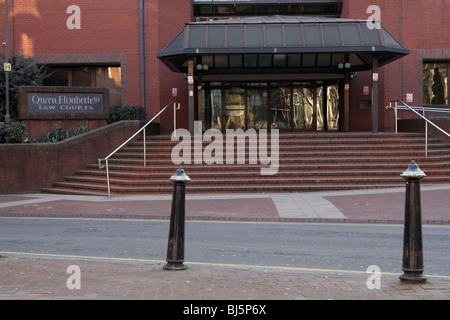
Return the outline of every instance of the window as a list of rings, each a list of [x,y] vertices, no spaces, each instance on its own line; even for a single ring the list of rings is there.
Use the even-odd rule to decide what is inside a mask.
[[[448,75],[449,71],[450,63],[434,62],[425,62],[423,68],[423,101],[424,105],[449,105],[448,100]]]
[[[50,66],[49,69],[51,76],[43,81],[43,86],[70,86],[93,87],[108,88],[110,92],[110,103],[111,107],[116,107],[121,106],[121,68],[112,66],[84,66],[86,67],[70,66],[65,67],[57,66]]]

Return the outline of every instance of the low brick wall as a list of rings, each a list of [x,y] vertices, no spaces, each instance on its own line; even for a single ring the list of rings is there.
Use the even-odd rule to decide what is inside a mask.
[[[140,129],[140,121],[122,121],[58,143],[32,144],[0,144],[0,194],[39,192],[42,188],[51,186],[53,182],[62,180],[64,176],[71,175],[77,170],[83,169],[88,163],[97,163],[98,158],[104,158]]]
[[[400,119],[398,124],[398,128],[399,132],[410,132],[425,133],[425,120],[418,118],[414,119]],[[446,132],[450,133],[450,118],[438,117],[431,117],[428,119],[434,123]],[[450,138],[445,135],[431,125],[428,125],[428,129],[429,133],[433,136],[441,139],[447,142],[450,142]]]

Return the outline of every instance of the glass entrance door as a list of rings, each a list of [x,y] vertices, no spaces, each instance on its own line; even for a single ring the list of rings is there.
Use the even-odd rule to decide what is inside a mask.
[[[268,89],[266,83],[249,83],[247,86],[247,128],[260,129],[267,129],[268,109]]]
[[[246,88],[245,84],[234,84],[230,85],[225,85],[225,125],[226,129],[245,129],[246,125]]]
[[[311,82],[302,82],[300,83],[294,83],[293,86],[293,127],[295,129],[301,129],[310,130],[315,128],[314,123],[314,119],[316,119],[315,108],[314,93],[313,86]]]
[[[339,130],[339,86],[337,81],[304,81],[300,82],[284,82],[262,83],[255,82],[241,83],[208,82],[204,84],[202,92],[202,106],[203,130],[214,128],[221,130],[232,129],[254,129],[258,130],[270,128],[284,130]]]
[[[274,129],[291,129],[291,111],[292,89],[291,85],[288,83],[272,83],[270,86],[270,96],[271,118],[271,127]]]

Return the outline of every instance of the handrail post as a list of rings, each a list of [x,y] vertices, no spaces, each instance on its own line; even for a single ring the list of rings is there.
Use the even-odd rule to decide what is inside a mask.
[[[423,121],[425,122],[425,158],[428,158],[428,123],[427,121]],[[423,114],[424,118],[426,118],[425,115],[425,108],[423,108]]]
[[[174,117],[174,129],[173,134],[175,138],[176,136],[176,117],[177,105],[178,104],[174,103],[174,109],[173,107]]]
[[[144,155],[144,168],[146,168],[146,128],[144,128],[143,133],[143,145],[144,151],[143,149]]]
[[[110,182],[109,171],[109,165],[108,158],[105,162],[106,167],[107,183],[108,194],[108,198],[111,198]]]
[[[396,101],[395,103],[394,111],[395,121],[395,133],[397,136],[398,132],[398,106]],[[390,101],[390,105],[391,107],[391,103]]]

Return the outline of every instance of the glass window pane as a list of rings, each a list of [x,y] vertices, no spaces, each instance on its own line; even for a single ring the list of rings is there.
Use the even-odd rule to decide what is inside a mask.
[[[380,33],[378,29],[374,29],[372,30],[364,26],[365,27],[361,27],[361,32],[364,40],[364,44],[366,45],[370,45],[377,46],[381,45],[381,40]]]
[[[312,83],[306,82],[304,83],[294,83],[293,92],[293,122],[294,128],[299,129],[312,129],[313,125],[314,113],[314,96],[312,87]]]
[[[213,128],[221,130],[222,106],[222,99],[220,83],[206,83],[204,89],[202,90],[203,102],[203,109],[202,107],[204,131],[208,129]]]
[[[227,31],[227,37],[228,47],[235,48],[243,48],[244,46],[244,31],[243,26],[228,26]]]
[[[242,66],[242,55],[230,55],[229,58],[229,64],[230,68],[241,68]]]
[[[228,66],[228,56],[226,55],[216,55],[214,59],[215,59],[215,68],[227,68]]]
[[[282,27],[277,25],[273,26],[267,25],[266,28],[266,45],[269,47],[281,47],[283,46],[283,42]]]
[[[90,87],[92,86],[91,75],[91,69],[87,67],[80,67],[78,68],[73,68],[72,81],[72,85],[75,86],[86,87]]]
[[[194,48],[205,48],[206,46],[206,28],[203,26],[190,26],[189,29],[189,47]]]
[[[323,25],[323,31],[324,35],[325,45],[330,46],[342,46],[341,35],[338,25]]]
[[[43,85],[46,86],[68,86],[68,69],[66,68],[49,68],[49,74],[51,74],[51,76],[43,81]]]
[[[304,54],[303,57],[303,67],[315,67],[316,63],[316,55],[314,54]]]
[[[225,89],[225,102],[226,124],[226,129],[245,129],[245,87],[243,86],[229,87]]]
[[[362,45],[361,38],[358,26],[357,24],[343,24],[341,25],[344,41],[344,45],[347,46],[358,46]]]
[[[257,67],[257,55],[255,54],[247,54],[249,55],[244,55],[244,67],[248,68],[252,68]]]
[[[110,95],[110,103],[111,107],[121,107],[121,67],[96,67],[96,86],[103,88],[108,88]]]
[[[286,46],[291,47],[296,47],[303,46],[303,41],[302,36],[301,27],[297,25],[285,25],[285,32]]]
[[[287,84],[285,85],[281,83],[274,83],[271,87],[271,106],[272,128],[277,129],[290,129],[291,107],[290,103],[291,97],[291,87]]]
[[[213,64],[214,58],[212,55],[206,55],[202,57],[202,63],[203,65],[207,65],[209,68],[213,68]]]
[[[249,47],[264,47],[264,39],[263,30],[262,26],[247,26],[247,37],[246,39],[248,48]]]
[[[259,129],[267,129],[267,86],[264,84],[254,83],[250,83],[247,92],[247,96],[248,116],[247,114],[248,122],[248,128]]]
[[[301,58],[302,58],[300,54],[291,54],[289,55],[288,56],[288,67],[297,67],[297,68],[301,67]]]
[[[304,30],[305,40],[306,46],[311,47],[319,47],[323,46],[321,30],[319,25],[305,25],[303,26]]]
[[[273,65],[274,67],[278,67],[282,68],[286,67],[286,61],[287,55],[285,54],[275,54],[273,57]]]
[[[448,86],[448,63],[425,63],[423,69],[423,88],[424,92],[423,96],[425,105],[448,105],[448,94],[447,90]]]
[[[272,67],[272,55],[268,54],[263,54],[259,55],[259,61],[258,63],[259,67]]]
[[[225,45],[225,30],[224,26],[209,26],[208,31],[208,47],[211,48],[223,48]]]
[[[318,54],[317,61],[317,66],[322,67],[329,67],[331,64],[331,54]]]

